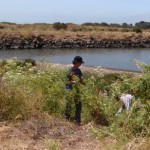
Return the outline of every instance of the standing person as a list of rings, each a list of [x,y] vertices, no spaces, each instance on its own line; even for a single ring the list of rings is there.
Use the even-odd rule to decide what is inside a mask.
[[[83,83],[82,73],[79,67],[84,63],[81,56],[76,56],[72,62],[73,66],[73,67],[70,68],[68,73],[67,76],[67,82],[65,88],[67,92],[66,99],[65,117],[68,120],[73,119],[71,118],[72,106],[72,102],[74,103],[75,107],[75,115],[74,119],[75,123],[80,124],[81,122],[81,116],[82,104],[80,98],[80,91],[79,93],[80,88],[79,86],[80,82],[82,85]]]
[[[115,114],[117,115],[123,111],[124,110],[129,111],[133,100],[134,98],[134,96],[130,94],[126,94],[128,93],[124,94],[123,94],[119,97],[117,97],[117,100],[120,100],[121,104],[121,106],[117,113]]]

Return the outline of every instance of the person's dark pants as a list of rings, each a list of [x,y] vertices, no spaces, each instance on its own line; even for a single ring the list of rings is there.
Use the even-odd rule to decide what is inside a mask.
[[[71,105],[69,101],[67,99],[66,103],[65,112],[65,118],[68,120],[72,119],[71,118],[71,114],[70,116],[71,110]]]
[[[80,100],[79,102],[75,104],[76,109],[75,112],[75,120],[77,123],[81,123],[81,116],[82,104]]]
[[[76,102],[75,100],[75,119],[74,117],[75,122],[80,123],[81,123],[81,115],[82,105],[81,101]],[[67,120],[71,120],[71,114],[70,116],[71,110],[71,105],[68,100],[66,103],[65,114],[65,116]]]

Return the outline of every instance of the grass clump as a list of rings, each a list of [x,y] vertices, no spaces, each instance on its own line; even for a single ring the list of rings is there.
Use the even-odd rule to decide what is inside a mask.
[[[59,143],[58,143],[54,140],[49,140],[45,142],[48,149],[49,150],[60,150],[61,149]]]

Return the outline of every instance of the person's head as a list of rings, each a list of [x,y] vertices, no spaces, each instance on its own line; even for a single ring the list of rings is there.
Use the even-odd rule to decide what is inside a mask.
[[[78,67],[82,66],[80,65],[84,63],[81,56],[75,56],[73,61],[72,62],[74,66]]]

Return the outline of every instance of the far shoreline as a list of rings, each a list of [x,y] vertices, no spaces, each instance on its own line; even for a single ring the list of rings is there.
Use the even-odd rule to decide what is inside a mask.
[[[92,26],[82,25],[68,24],[66,29],[61,28],[59,29],[54,28],[54,25],[46,24],[32,24],[34,25],[28,24],[23,24],[25,25],[17,24],[9,24],[1,23],[0,26],[0,50],[11,49],[65,49],[88,48],[150,48],[150,30],[148,29],[134,29],[134,27],[128,27],[106,26]]]
[[[68,38],[64,36],[62,37],[57,37],[57,38],[49,36],[43,35],[36,35],[38,36],[32,35],[31,37],[27,38],[26,38],[21,35],[9,35],[9,34],[0,38],[0,50],[23,49],[67,49],[82,49],[86,48],[90,49],[97,48],[110,48],[108,49],[117,48],[131,49],[134,48],[150,48],[150,38],[145,38],[135,37],[128,39],[102,39],[95,37],[91,38],[87,37],[78,37],[74,38],[70,37]]]

